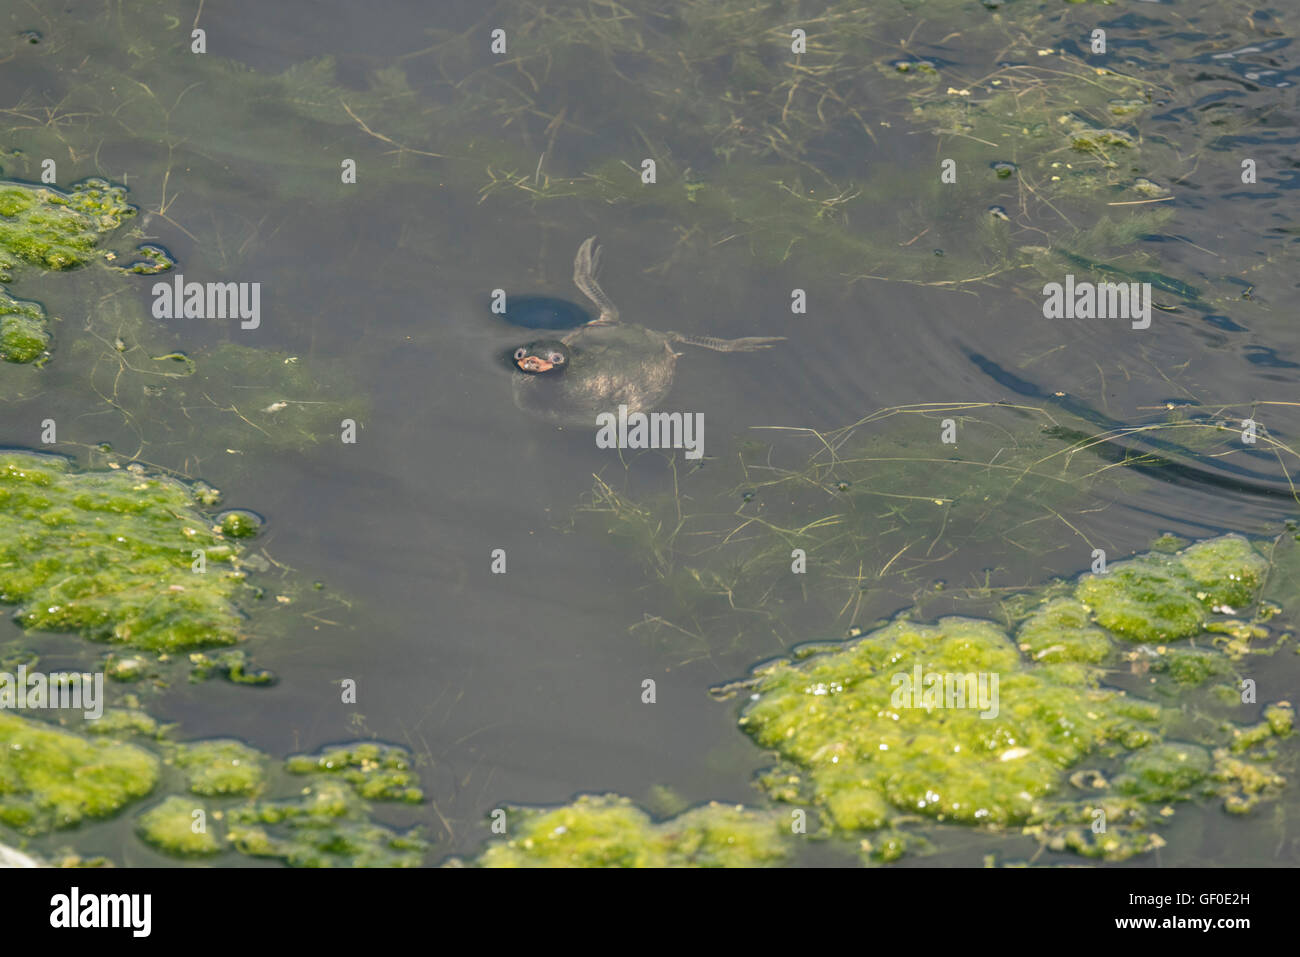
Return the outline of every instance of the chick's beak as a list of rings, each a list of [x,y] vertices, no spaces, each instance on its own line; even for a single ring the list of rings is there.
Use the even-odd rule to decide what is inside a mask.
[[[522,371],[534,373],[546,372],[553,368],[554,364],[540,357],[533,355],[526,355],[517,361],[517,365]]]

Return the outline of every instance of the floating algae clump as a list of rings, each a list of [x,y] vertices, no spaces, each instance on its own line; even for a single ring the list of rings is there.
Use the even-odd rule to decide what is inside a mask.
[[[251,856],[279,858],[294,867],[370,866],[379,867],[419,867],[428,844],[415,834],[396,831],[371,821],[368,801],[375,800],[414,803],[423,800],[416,775],[410,771],[410,756],[400,748],[367,742],[328,749],[320,754],[289,757],[284,767],[290,774],[310,776],[298,797],[286,800],[250,802],[229,809],[227,839],[238,852]]]
[[[1176,560],[1153,554],[1113,565],[1106,574],[1082,580],[1078,588],[1079,599],[1096,609],[1096,617],[1099,622],[1119,635],[1142,641],[1178,639],[1199,633],[1205,623],[1207,610],[1196,597],[1195,583]]]
[[[265,685],[274,683],[276,678],[270,671],[250,667],[247,654],[240,650],[229,650],[214,654],[195,652],[188,656],[192,667],[191,681],[202,681],[217,673],[234,684]]]
[[[1234,814],[1247,814],[1262,800],[1276,796],[1286,784],[1286,778],[1275,771],[1272,766],[1255,758],[1245,759],[1230,754],[1227,749],[1215,749],[1213,775],[1216,791],[1224,796],[1224,810]]]
[[[780,781],[810,795],[837,828],[852,830],[880,828],[894,810],[971,823],[1008,824],[1028,820],[1038,800],[1056,788],[1060,771],[1106,741],[1120,741],[1140,732],[1133,719],[1156,717],[1128,707],[1120,692],[1099,690],[1091,671],[1069,664],[1026,665],[1009,637],[993,623],[949,617],[932,626],[898,621],[837,651],[794,664],[781,661],[763,671],[740,724],[760,745],[778,750],[791,766],[781,768]],[[965,706],[956,706],[943,682],[934,687],[927,677],[972,677],[960,686]]]
[[[0,289],[0,359],[12,363],[31,363],[45,355],[50,339],[46,326],[46,317],[43,309],[38,303],[16,300]]]
[[[1197,596],[1212,606],[1240,606],[1252,601],[1268,569],[1268,563],[1245,538],[1237,535],[1226,535],[1192,545],[1177,554],[1180,561],[1204,593]]]
[[[263,784],[264,772],[260,753],[238,741],[232,740],[215,740],[182,745],[175,758],[175,765],[184,771],[190,791],[196,794],[210,796],[251,796],[257,793]]]
[[[1213,651],[1191,648],[1168,647],[1162,652],[1144,646],[1134,653],[1149,659],[1150,666],[1155,670],[1166,673],[1176,682],[1181,685],[1199,686],[1210,678],[1228,674],[1231,670],[1231,662],[1222,654]]]
[[[1288,736],[1293,730],[1295,718],[1294,711],[1288,703],[1280,703],[1266,708],[1264,717],[1273,734],[1280,737]]]
[[[124,219],[136,212],[126,201],[126,190],[96,177],[75,185],[68,194],[48,186],[37,187],[18,183],[0,183],[0,280],[7,281],[11,270],[21,263],[57,270],[74,268],[87,262],[103,235],[118,227]]]
[[[328,749],[318,755],[294,755],[287,760],[285,769],[294,774],[323,773],[339,777],[352,785],[360,796],[367,800],[385,800],[418,803],[423,799],[418,777],[411,769],[409,755],[399,748],[368,742],[351,746]]]
[[[1259,745],[1264,744],[1274,737],[1284,738],[1289,736],[1293,730],[1294,714],[1289,702],[1281,702],[1266,707],[1263,721],[1253,727],[1233,729],[1233,739],[1229,749],[1235,753],[1245,752]]]
[[[418,867],[428,845],[414,834],[402,834],[370,821],[366,804],[348,783],[340,780],[317,780],[304,789],[304,794],[293,800],[255,803],[232,808],[228,813],[228,838],[239,852],[250,856],[279,858],[294,867]]]
[[[1213,612],[1234,613],[1234,607],[1248,603],[1261,584],[1269,563],[1242,537],[1229,535],[1194,545],[1172,556],[1152,552],[1128,561],[1113,563],[1105,574],[1085,574],[1075,590],[1078,598],[1093,609],[1096,621],[1119,636],[1137,641],[1173,640],[1192,636],[1204,630]]]
[[[160,764],[154,755],[138,746],[105,740],[92,740],[36,721],[0,712],[0,823],[27,834],[76,825],[84,819],[109,816],[130,802],[151,792],[158,778]]]
[[[774,813],[715,803],[692,809],[658,824],[628,799],[617,795],[583,796],[563,807],[542,809],[513,808],[511,828],[516,837],[489,845],[473,863],[486,867],[736,867],[770,865],[784,862],[791,850],[783,837],[782,818]]]
[[[221,515],[219,524],[221,532],[225,537],[234,539],[252,537],[259,532],[262,522],[255,514],[241,510],[231,510]]]
[[[1158,744],[1135,752],[1126,762],[1124,774],[1117,779],[1116,784],[1121,793],[1132,794],[1148,801],[1170,801],[1188,797],[1190,790],[1205,780],[1210,771],[1211,761],[1210,755],[1204,748],[1189,744]]]
[[[136,831],[141,839],[165,853],[185,857],[232,852],[254,857],[277,858],[295,867],[419,866],[429,845],[414,832],[399,832],[372,820],[370,800],[417,802],[423,798],[416,775],[408,772],[411,757],[400,748],[365,742],[334,748],[315,756],[294,756],[285,763],[282,772],[274,772],[268,756],[241,742],[227,739],[162,745],[170,764],[180,771],[189,794],[174,794],[136,818]],[[203,810],[203,828],[194,832],[195,810]],[[272,794],[271,798],[250,800],[265,792]]]
[[[1148,806],[1215,796],[1229,812],[1243,813],[1280,792],[1287,780],[1273,765],[1279,741],[1293,734],[1294,712],[1288,701],[1269,705],[1256,726],[1206,720],[1206,703],[1186,696],[1210,677],[1232,672],[1233,649],[1130,646],[1098,624],[1135,628],[1133,621],[1166,636],[1182,614],[1189,623],[1179,634],[1197,634],[1212,612],[1236,613],[1224,604],[1250,605],[1270,565],[1244,537],[1223,535],[1171,555],[1150,553],[1113,566],[1110,574],[1082,578],[1075,591],[1089,603],[1060,595],[1061,585],[1042,590],[1038,606],[1021,608],[1016,642],[995,622],[951,617],[927,625],[901,619],[850,642],[819,643],[804,653],[761,666],[744,685],[752,692],[739,723],[759,744],[778,753],[780,763],[759,776],[758,784],[773,800],[814,805],[832,832],[885,830],[884,850],[903,840],[897,853],[871,855],[888,861],[905,851],[908,836],[892,829],[918,817],[995,827],[1021,824],[1048,847],[1117,861],[1163,845]],[[1157,694],[1178,699],[1180,708],[1168,708],[1101,685],[1105,669],[1127,660]],[[1091,828],[1098,818],[1109,823],[1105,832]]]
[[[104,709],[102,716],[97,720],[87,723],[83,729],[87,734],[121,736],[133,734],[156,738],[162,730],[158,722],[146,713],[134,708],[111,707]]]
[[[137,832],[144,841],[170,854],[186,857],[206,856],[218,853],[222,850],[221,842],[207,829],[208,809],[202,804],[180,796],[172,796],[143,814],[137,821]],[[202,811],[203,826],[197,829],[194,811]]]
[[[181,482],[136,471],[74,472],[64,459],[20,453],[0,453],[0,602],[19,605],[15,618],[25,629],[79,633],[88,638],[159,653],[236,642],[240,634],[240,615],[233,602],[244,575],[228,567],[238,550],[210,528],[211,522],[197,510],[191,490]],[[207,572],[197,575],[192,569],[194,550],[204,551]]]
[[[421,794],[415,774],[400,774],[400,788],[393,785],[398,768],[409,768],[410,758],[401,748],[362,743],[336,748],[314,757],[296,756],[284,764],[284,773],[271,773],[272,761],[263,753],[236,740],[213,740],[174,745],[164,741],[162,747],[181,774],[189,794],[173,794],[135,819],[137,836],[159,850],[182,858],[232,852],[254,857],[276,858],[296,867],[420,866],[428,846],[415,832],[399,832],[372,820],[370,800],[419,802]],[[250,800],[265,791],[289,797]],[[349,767],[355,774],[334,774]],[[195,831],[196,819],[204,825]]]
[[[155,275],[169,270],[175,266],[175,262],[165,249],[151,244],[143,244],[137,248],[137,253],[141,255],[142,259],[121,267],[123,271],[139,275]]]
[[[1046,661],[1068,661],[1098,663],[1110,655],[1113,649],[1110,639],[1103,630],[1092,625],[1088,607],[1075,600],[1064,598],[1048,602],[1021,625],[1017,635],[1021,648],[1035,660]]]
[[[1132,149],[1135,145],[1134,138],[1127,132],[1115,129],[1091,129],[1084,127],[1080,127],[1071,134],[1071,145],[1073,149],[1085,152],[1092,152],[1103,153],[1109,148],[1118,148]]]

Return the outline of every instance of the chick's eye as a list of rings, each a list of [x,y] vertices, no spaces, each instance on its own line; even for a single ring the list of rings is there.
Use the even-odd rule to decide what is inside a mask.
[[[528,351],[522,347],[516,350],[514,354],[515,360],[520,360],[524,358]]]
[[[564,356],[559,353],[552,353],[549,358],[553,364],[558,364],[564,362]]]

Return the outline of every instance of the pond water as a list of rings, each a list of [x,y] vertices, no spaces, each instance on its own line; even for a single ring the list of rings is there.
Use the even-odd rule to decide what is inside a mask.
[[[1276,536],[1298,507],[1287,491],[1300,423],[1300,338],[1295,325],[1295,28],[1283,7],[1202,0],[1176,4],[902,4],[869,18],[847,5],[736,18],[766,32],[742,45],[695,2],[542,15],[526,3],[348,4],[230,2],[206,5],[70,0],[56,9],[15,4],[0,12],[0,162],[5,178],[35,184],[49,156],[61,188],[95,175],[126,186],[140,213],[118,250],[158,243],[188,281],[261,283],[261,323],[153,318],[153,276],[20,270],[8,289],[58,317],[48,364],[0,369],[0,447],[51,450],[100,468],[114,455],[222,489],[224,503],[266,518],[255,547],[319,589],[275,608],[273,577],[246,650],[280,680],[266,689],[179,677],[145,697],[145,709],[189,738],[236,737],[276,757],[369,736],[410,749],[427,801],[376,812],[388,824],[422,826],[432,863],[481,850],[494,807],[564,803],[578,793],[620,793],[662,814],[666,787],[682,807],[709,800],[761,804],[752,778],[772,760],[736,727],[737,706],[708,692],[804,640],[842,637],[917,604],[919,617],[996,614],[988,590],[1023,588],[1088,570],[1099,547],[1116,561],[1161,537]],[[815,436],[894,408],[874,425],[882,477],[892,455],[1011,459],[1046,423],[1008,406],[1038,407],[1079,428],[1066,399],[1124,425],[1255,418],[1273,444],[1203,448],[1164,453],[1188,468],[1107,469],[1060,500],[1031,498],[968,524],[906,507],[885,534],[855,543],[867,580],[845,612],[841,598],[786,588],[766,607],[732,607],[720,592],[689,609],[589,510],[595,476],[633,499],[719,514],[778,515],[798,494],[734,472],[749,443],[771,444],[764,460],[796,471],[820,446]],[[550,426],[514,407],[506,351],[537,336],[491,314],[491,293],[557,297],[595,314],[571,280],[574,251],[591,234],[604,246],[600,282],[626,321],[701,337],[785,336],[773,349],[733,354],[685,346],[664,410],[704,414],[705,459],[597,448],[592,429]],[[204,355],[226,343],[260,350],[313,375],[335,415],[311,442],[262,406],[263,373],[228,367],[201,388],[172,378],[148,399],[113,356]],[[1180,809],[1161,849],[1126,864],[1296,865],[1295,788],[1248,817],[1230,818],[1210,799]],[[1118,319],[1044,319],[1042,286],[1079,279],[1155,281],[1150,329]],[[1086,90],[1103,68],[1128,77],[1143,103],[1103,118],[1141,141],[1094,152],[1039,142],[1077,111],[1101,127]],[[122,865],[174,863],[139,841],[128,815],[31,840],[31,852],[101,854]],[[1032,858],[1033,839],[942,827],[917,867]],[[3,621],[0,647],[37,649],[44,669],[81,668],[96,658],[80,638],[31,634]],[[1290,646],[1255,665],[1263,702],[1294,695],[1300,664]],[[807,88],[767,95],[802,15],[809,38]],[[953,113],[1011,89],[1019,116]],[[987,494],[987,469],[962,487],[916,488],[917,496]],[[803,863],[853,863],[854,847],[816,846]],[[60,424],[54,448],[38,440],[43,419]],[[956,449],[938,439],[946,418],[957,420]],[[359,424],[354,444],[338,440],[340,418]],[[958,158],[950,195],[940,177],[947,157]],[[495,27],[507,30],[507,54],[489,51]],[[343,679],[356,680],[356,705],[339,702]],[[1108,53],[1089,51],[1094,29],[1107,31]],[[641,182],[644,158],[657,160],[657,182]],[[196,12],[207,52],[190,51]],[[807,312],[791,313],[792,289],[806,292]],[[1114,446],[1151,452],[1141,433]],[[1017,129],[990,142],[990,122]]]

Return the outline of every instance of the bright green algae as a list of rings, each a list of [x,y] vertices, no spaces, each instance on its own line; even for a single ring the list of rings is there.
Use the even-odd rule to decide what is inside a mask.
[[[58,271],[80,267],[89,261],[103,238],[137,212],[126,200],[126,189],[95,177],[75,185],[66,193],[52,187],[9,182],[0,183],[0,281],[9,282],[16,267],[25,265]],[[47,357],[51,339],[44,309],[37,303],[18,301],[0,289],[0,360],[19,364],[32,363]],[[154,268],[165,269],[171,264],[162,250],[152,247],[144,251]]]
[[[1190,744],[1160,744],[1151,746],[1135,753],[1126,761],[1124,774],[1117,779],[1116,785],[1120,792],[1135,795],[1146,801],[1170,801],[1186,797],[1194,787],[1206,779],[1210,771],[1211,755],[1205,748]]]
[[[1063,598],[1048,602],[1021,624],[1017,636],[1021,648],[1035,660],[1047,662],[1067,661],[1099,663],[1112,653],[1112,644],[1105,631],[1093,625],[1088,608],[1077,600]]]
[[[192,681],[205,680],[215,674],[218,674],[234,684],[265,685],[274,683],[276,678],[270,671],[250,667],[248,657],[242,650],[228,650],[214,653],[196,652],[189,654]]]
[[[1187,691],[1228,673],[1251,647],[1135,647],[1102,626],[1101,621],[1152,621],[1170,617],[1169,608],[1194,607],[1198,633],[1215,640],[1224,615],[1245,613],[1256,600],[1271,562],[1241,536],[1227,535],[1174,552],[1153,552],[1111,566],[1117,577],[1089,576],[1038,590],[1038,603],[1021,603],[1010,628],[992,621],[948,616],[930,625],[901,619],[849,642],[816,643],[760,668],[743,685],[751,695],[739,723],[752,738],[780,759],[755,782],[771,800],[818,811],[823,836],[853,837],[865,859],[885,863],[930,847],[916,823],[952,823],[1003,831],[1017,826],[1048,849],[1119,861],[1166,845],[1157,829],[1178,802],[1216,798],[1229,813],[1244,813],[1279,794],[1288,782],[1274,765],[1279,743],[1293,734],[1294,710],[1287,701],[1267,705],[1260,722],[1247,727],[1226,720],[1207,733],[1203,714],[1186,722]],[[773,810],[711,804],[658,823],[624,796],[583,796],[559,808],[510,808],[508,838],[491,841],[471,863],[480,866],[747,866],[782,863],[794,852],[787,817]],[[955,707],[946,698],[899,698],[898,674],[912,675],[919,664],[923,674],[997,675],[996,699]],[[1179,701],[1175,708],[1103,684],[1107,668],[1128,660],[1153,673],[1154,691]],[[1177,740],[1194,729],[1199,740]]]
[[[286,763],[286,769],[293,774],[324,774],[340,778],[352,786],[363,799],[401,801],[417,803],[422,800],[418,777],[411,768],[410,756],[403,749],[374,743],[362,743],[353,746],[328,749],[317,755],[299,755],[291,757]]]
[[[1184,638],[1200,633],[1217,609],[1232,614],[1234,608],[1250,600],[1260,585],[1269,563],[1240,536],[1226,536],[1200,543],[1171,556],[1154,552],[1128,561],[1114,563],[1104,575],[1085,574],[1075,592],[1081,601],[1094,608],[1097,622],[1119,636],[1137,641],[1160,641]]]
[[[788,820],[775,813],[713,802],[658,823],[628,799],[617,795],[583,796],[559,808],[512,808],[508,814],[512,838],[491,843],[472,863],[486,867],[736,867],[773,865],[784,862],[790,855]]]
[[[250,856],[277,858],[294,867],[356,866],[361,867],[409,867],[420,866],[427,844],[415,834],[399,832],[372,822],[369,817],[367,805],[355,789],[342,780],[317,778],[299,796],[291,800],[242,805],[231,809],[228,815],[227,838],[239,852]]]
[[[415,803],[424,799],[407,754],[398,747],[362,742],[329,749],[319,755],[292,756],[277,772],[268,756],[234,739],[173,744],[147,715],[131,709],[107,709],[105,723],[87,722],[81,734],[32,719],[0,712],[0,838],[6,826],[24,835],[36,835],[114,814],[159,790],[163,798],[135,817],[136,834],[159,851],[179,857],[205,857],[233,851],[251,856],[278,858],[293,866],[417,866],[428,846],[415,832],[400,832],[372,820],[372,801]],[[339,765],[338,755],[365,756]],[[355,773],[336,774],[342,766]]]
[[[185,773],[187,783],[192,793],[207,796],[252,796],[259,792],[264,783],[263,755],[240,742],[232,740],[214,740],[180,746],[174,760],[175,765]]]
[[[398,867],[419,866],[428,845],[415,832],[399,832],[373,822],[369,816],[369,801],[419,803],[424,799],[408,753],[399,747],[362,742],[326,749],[316,755],[292,755],[285,763],[285,770],[295,778],[307,779],[298,797],[288,800],[255,802],[232,808],[228,814],[228,840],[242,853],[252,856],[278,858],[295,867],[363,866]]]
[[[27,630],[75,632],[91,639],[158,653],[234,643],[241,638],[241,616],[234,603],[245,574],[234,566],[239,553],[197,508],[192,488],[178,481],[137,471],[75,472],[64,459],[21,453],[0,453],[0,602],[19,605],[14,618]],[[205,552],[206,572],[199,575],[192,570],[195,549]]]
[[[207,828],[206,823],[210,812],[204,804],[179,796],[173,796],[166,799],[140,816],[137,821],[137,832],[143,841],[176,856],[189,857],[211,856],[220,853],[222,849],[220,841]],[[203,826],[197,826],[195,811],[202,811]]]
[[[19,183],[0,183],[0,280],[7,282],[14,267],[24,263],[51,270],[71,269],[88,262],[103,236],[120,226],[123,220],[135,214],[135,208],[126,202],[126,189],[93,177],[75,185],[66,193],[48,186],[31,186]]]
[[[945,820],[1002,825],[1025,822],[1035,809],[1036,802],[1054,789],[1059,771],[1106,742],[1144,741],[1159,709],[1127,701],[1120,693],[1098,689],[1095,674],[1070,664],[1028,665],[1005,632],[990,622],[949,617],[932,626],[898,621],[838,651],[795,664],[780,662],[762,673],[755,699],[740,721],[759,745],[778,750],[792,765],[769,778],[767,788],[791,796],[807,791],[825,810],[837,829],[878,829],[894,812],[903,810]],[[919,663],[927,673],[998,673],[1000,709],[996,717],[984,718],[976,707],[934,708],[896,706],[892,675],[909,672]]]
[[[424,799],[408,753],[394,746],[362,742],[325,749],[317,755],[293,755],[283,763],[284,774],[269,775],[267,757],[235,740],[213,740],[180,745],[171,762],[182,771],[189,791],[212,800],[206,803],[178,796],[143,815],[138,824],[142,838],[164,852],[183,857],[229,850],[253,857],[277,858],[294,867],[373,866],[419,866],[428,845],[415,832],[401,832],[372,821],[371,802],[419,803]],[[194,809],[205,810],[205,834],[200,837],[192,834],[191,822]],[[259,798],[263,791],[296,792],[294,797]],[[222,799],[257,797],[233,805]]]
[[[251,513],[239,510],[232,510],[220,516],[219,524],[221,532],[224,536],[232,539],[254,537],[260,529],[261,521]]]
[[[133,707],[109,707],[104,709],[102,716],[97,720],[87,723],[82,729],[85,733],[95,735],[111,735],[116,736],[139,735],[149,737],[159,737],[163,727],[153,718],[146,713]]]
[[[1228,811],[1243,812],[1279,792],[1286,780],[1272,765],[1277,741],[1292,735],[1293,709],[1285,701],[1268,706],[1263,721],[1249,729],[1227,722],[1198,742],[1168,740],[1181,712],[1103,685],[1100,664],[1118,662],[1126,645],[1100,626],[1115,622],[1128,629],[1122,636],[1187,637],[1215,628],[1214,616],[1239,613],[1254,601],[1270,563],[1241,536],[1222,536],[1171,555],[1152,553],[1112,565],[1108,574],[1084,576],[1074,588],[1081,599],[1050,595],[1021,617],[1016,643],[1002,626],[990,621],[946,617],[931,625],[900,620],[848,643],[817,646],[814,654],[768,664],[756,672],[740,725],[759,744],[776,752],[781,762],[760,776],[758,784],[774,800],[816,806],[832,833],[875,831],[918,817],[997,828],[1020,824],[1054,849],[1119,860],[1162,844],[1144,804],[1218,796]],[[996,715],[986,702],[966,707],[938,698],[898,696],[899,675],[911,676],[918,665],[924,674],[998,676]],[[1172,665],[1152,671],[1183,688],[1231,671],[1233,658],[1223,649],[1189,649],[1179,655],[1160,645],[1149,656]],[[1113,782],[1096,772],[1068,775],[1086,759],[1120,763]],[[1101,813],[1111,826],[1100,833],[1087,826]],[[1079,800],[1076,788],[1092,792]]]
[[[94,740],[38,722],[0,712],[0,823],[29,835],[55,828],[73,827],[84,819],[108,816],[151,791],[159,779],[160,762],[155,755],[136,745],[110,740]]]
[[[0,360],[19,364],[35,362],[46,355],[50,340],[44,309],[38,303],[16,300],[0,289]]]

